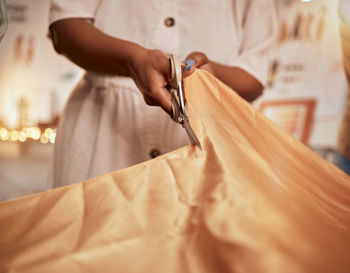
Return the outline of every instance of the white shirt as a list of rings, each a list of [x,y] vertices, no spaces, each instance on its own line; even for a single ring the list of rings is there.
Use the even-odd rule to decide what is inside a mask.
[[[95,26],[106,34],[137,43],[149,49],[158,49],[167,54],[176,53],[182,61],[192,51],[200,51],[206,54],[209,59],[223,64],[240,67],[264,84],[267,77],[268,53],[275,35],[276,20],[273,0],[103,0],[52,0],[50,23],[65,18],[92,18]],[[123,77],[110,77],[88,72],[83,80],[70,97],[58,130],[56,145],[55,179],[54,184],[58,186],[74,183],[150,159],[150,153],[156,149],[163,153],[176,149],[189,143],[184,129],[171,121],[169,117],[159,108],[146,106],[132,79]],[[174,25],[168,26],[169,19]]]

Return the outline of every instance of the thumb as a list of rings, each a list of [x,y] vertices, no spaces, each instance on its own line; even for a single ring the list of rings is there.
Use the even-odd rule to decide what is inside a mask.
[[[195,67],[199,67],[209,62],[208,58],[204,53],[200,52],[195,52],[191,53],[189,56],[188,55],[189,59],[193,59],[195,63],[194,65]]]
[[[192,52],[192,53],[188,55],[184,64],[184,68],[183,75],[184,78],[192,74],[196,68],[198,68],[208,63],[209,61],[208,57],[203,53],[201,52]]]

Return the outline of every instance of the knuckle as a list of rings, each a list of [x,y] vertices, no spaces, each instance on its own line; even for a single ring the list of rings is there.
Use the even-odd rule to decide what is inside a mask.
[[[150,56],[156,59],[161,59],[165,57],[165,55],[162,51],[155,49],[150,51]]]
[[[155,99],[159,97],[159,89],[151,85],[150,88],[149,93],[148,93],[151,98]]]
[[[147,105],[152,106],[156,105],[155,104],[154,100],[151,98],[147,96],[144,96],[144,101],[145,101]]]

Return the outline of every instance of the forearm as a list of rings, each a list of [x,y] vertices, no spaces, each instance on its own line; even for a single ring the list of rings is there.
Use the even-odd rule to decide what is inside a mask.
[[[263,87],[260,82],[251,75],[245,71],[237,67],[234,67],[223,65],[210,61],[206,66],[205,64],[203,68],[208,70],[223,82],[229,86],[238,93],[241,97],[250,102],[254,100],[262,94]]]
[[[139,89],[148,105],[152,105],[161,106],[167,113],[171,114],[171,97],[164,85],[170,74],[170,65],[168,57],[162,52],[158,50],[152,50],[146,49],[137,44],[109,36],[105,34],[83,19],[64,19],[51,25],[50,30],[54,43],[57,52],[64,55],[77,64],[87,70],[102,73],[131,77]]]
[[[102,73],[125,76],[131,76],[132,72],[132,61],[136,59],[140,55],[145,54],[146,49],[134,43],[109,36],[105,34],[86,21],[85,19],[65,19],[54,23],[50,28],[51,34],[53,37],[55,49],[58,53],[62,54],[81,67],[87,70]]]

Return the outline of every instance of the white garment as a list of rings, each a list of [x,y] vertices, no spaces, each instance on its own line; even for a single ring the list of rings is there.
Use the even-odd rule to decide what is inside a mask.
[[[151,49],[161,49],[165,54],[176,53],[182,61],[192,51],[203,51],[211,60],[224,64],[242,68],[264,84],[267,76],[268,52],[275,33],[275,12],[273,0],[97,0],[52,0],[50,23],[65,18],[93,18],[95,26],[106,34],[134,42]],[[56,144],[54,186],[66,185],[142,162],[150,158],[150,153],[154,148],[164,153],[188,144],[188,139],[184,129],[179,125],[174,123],[162,109],[146,105],[141,94],[131,79],[123,77],[110,77],[88,72],[72,94],[68,102],[59,127]],[[165,24],[165,18],[172,18],[175,24],[170,27]]]

